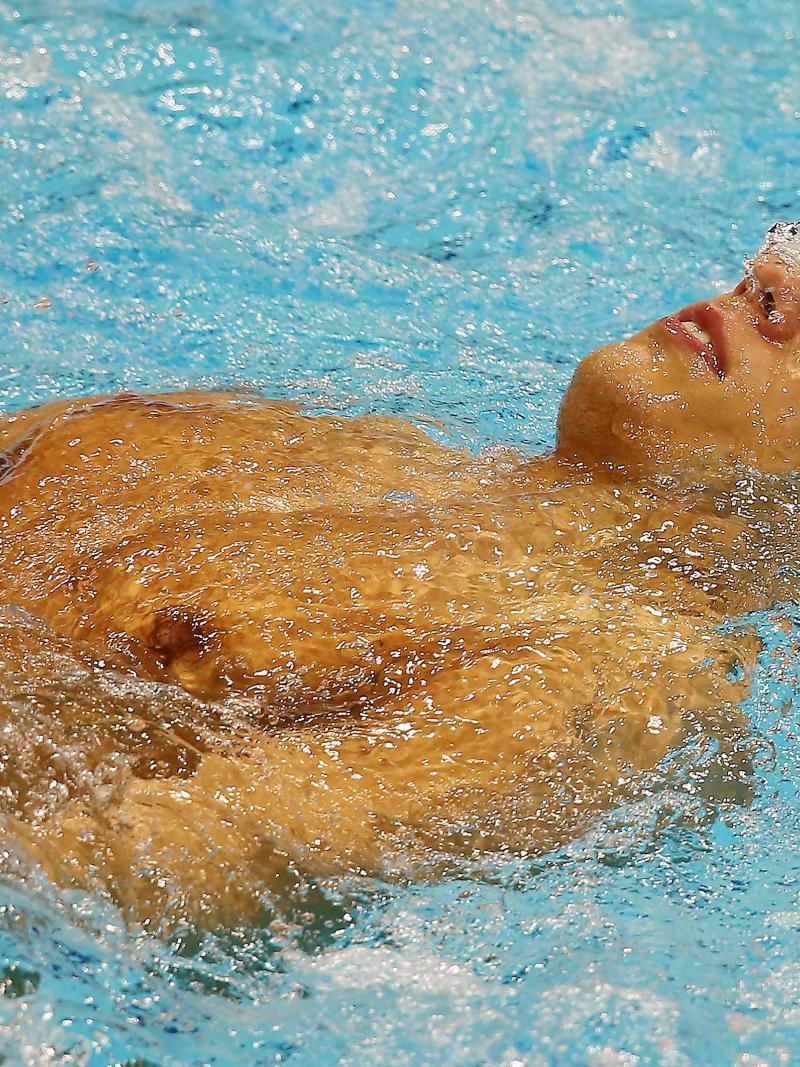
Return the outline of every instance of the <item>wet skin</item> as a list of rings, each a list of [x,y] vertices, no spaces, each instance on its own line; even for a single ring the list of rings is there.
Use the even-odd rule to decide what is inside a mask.
[[[10,836],[54,881],[109,891],[130,915],[152,923],[188,915],[209,924],[252,914],[262,889],[280,886],[288,873],[413,872],[455,856],[543,851],[569,838],[694,730],[730,738],[744,683],[731,681],[731,665],[747,660],[753,649],[715,629],[726,617],[780,598],[782,566],[796,559],[793,485],[773,478],[768,497],[741,463],[772,472],[800,467],[797,290],[789,265],[761,260],[746,286],[658,322],[626,342],[601,349],[581,363],[562,406],[556,455],[531,459],[511,451],[476,457],[441,446],[402,420],[315,418],[249,396],[195,393],[66,401],[8,416],[3,428],[4,467],[0,490],[0,602],[9,606],[0,617],[3,812]]]
[[[739,462],[768,471],[794,470],[800,466],[800,351],[798,319],[800,308],[800,271],[771,253],[758,258],[749,277],[732,292],[692,305],[657,322],[626,341],[599,349],[581,363],[564,399],[559,425],[558,454],[592,465],[625,465],[632,471]],[[714,341],[711,353],[698,335],[695,327],[705,328]]]

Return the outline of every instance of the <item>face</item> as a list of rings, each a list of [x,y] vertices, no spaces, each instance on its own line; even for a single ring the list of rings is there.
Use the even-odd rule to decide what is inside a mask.
[[[559,418],[557,455],[592,466],[604,465],[657,470],[708,463],[742,462],[769,471],[800,468],[800,259],[768,247],[756,260],[746,279],[733,291],[708,301],[701,301],[655,323],[628,340],[599,349],[582,361],[564,398]]]

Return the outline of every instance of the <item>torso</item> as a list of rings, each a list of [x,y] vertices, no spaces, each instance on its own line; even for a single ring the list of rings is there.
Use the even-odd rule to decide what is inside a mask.
[[[128,783],[115,801],[141,851],[177,872],[176,839],[184,856],[229,843],[231,867],[271,868],[253,839],[267,833],[270,854],[301,855],[311,867],[365,866],[416,835],[422,849],[549,847],[607,797],[620,777],[650,766],[683,734],[686,708],[731,709],[740,691],[728,678],[732,645],[713,631],[725,614],[771,598],[768,579],[732,569],[748,525],[707,497],[597,479],[557,463],[503,452],[477,458],[439,445],[406,422],[384,418],[308,418],[287,407],[238,396],[183,394],[163,398],[123,397],[51,405],[10,419],[4,429],[5,464],[0,483],[0,601],[23,607],[50,629],[29,641],[62,642],[103,670],[172,686],[146,703],[154,749],[179,741],[192,755],[138,772],[126,741],[143,708],[127,713],[107,699],[115,729]],[[46,860],[57,832],[80,883],[80,834],[100,834],[86,802],[75,795],[58,817],[15,813],[32,853]],[[107,880],[125,877],[120,841],[106,829]],[[7,639],[10,676],[26,676],[25,656]],[[226,780],[235,798],[218,810],[210,798]],[[166,826],[156,831],[142,812],[155,803]],[[177,793],[193,796],[194,812],[188,824]],[[245,836],[227,841],[226,818]],[[183,708],[178,733],[163,726]]]

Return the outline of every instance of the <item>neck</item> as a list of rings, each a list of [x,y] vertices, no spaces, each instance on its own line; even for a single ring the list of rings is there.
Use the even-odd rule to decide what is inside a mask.
[[[532,495],[534,512],[571,537],[574,557],[595,560],[599,576],[610,590],[625,588],[679,599],[691,593],[697,597],[697,609],[727,616],[760,610],[796,596],[800,570],[796,565],[800,552],[800,480],[791,475],[776,475],[742,467],[697,467],[665,473],[577,464],[556,453],[525,460],[518,470]]]

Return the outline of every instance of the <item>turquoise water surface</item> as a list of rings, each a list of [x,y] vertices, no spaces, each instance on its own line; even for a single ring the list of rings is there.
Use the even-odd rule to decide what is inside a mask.
[[[552,445],[558,400],[580,355],[710,291],[732,286],[770,221],[800,217],[798,15],[796,0],[585,0],[581,2],[425,0],[308,3],[282,0],[0,1],[0,226],[0,402],[12,408],[57,396],[121,389],[241,384],[324,411],[400,413],[440,421],[444,432],[473,449],[501,441],[537,451]],[[109,904],[16,876],[9,856],[0,890],[0,1063],[31,1064],[541,1065],[776,1065],[800,1062],[800,735],[800,611],[790,605],[741,623],[758,629],[764,645],[748,711],[752,773],[731,791],[708,788],[711,747],[674,753],[648,797],[618,808],[557,855],[499,865],[491,876],[404,887],[362,880],[310,886],[296,913],[266,929],[162,942],[125,929]]]

